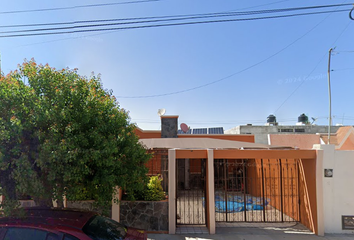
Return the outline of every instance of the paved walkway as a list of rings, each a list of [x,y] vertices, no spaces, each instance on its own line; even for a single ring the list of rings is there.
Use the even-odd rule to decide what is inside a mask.
[[[173,235],[165,234],[148,234],[148,239],[151,240],[262,240],[285,240],[299,240],[297,239],[306,240],[354,240],[354,234],[327,234],[323,237],[316,236],[305,227],[303,225],[295,223],[290,223],[278,224],[274,223],[254,224],[242,223],[240,224],[225,224],[217,226],[215,235],[210,235],[204,231],[205,229],[193,226],[191,227],[183,227],[177,230],[180,234]]]

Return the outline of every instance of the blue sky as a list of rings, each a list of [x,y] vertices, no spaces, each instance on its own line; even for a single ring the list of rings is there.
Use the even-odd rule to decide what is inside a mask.
[[[104,88],[112,89],[122,108],[130,110],[131,121],[143,129],[160,129],[160,120],[156,110],[165,107],[167,115],[179,115],[179,123],[184,122],[192,128],[209,127],[222,127],[226,130],[239,125],[250,123],[263,126],[269,114],[274,114],[281,125],[295,124],[299,115],[305,113],[311,118],[317,118],[316,124],[323,125],[328,124],[328,89],[327,74],[328,52],[331,47],[336,47],[331,62],[332,112],[334,124],[354,125],[354,108],[352,102],[354,83],[354,24],[347,12],[343,12],[274,19],[203,24],[124,30],[109,32],[81,33],[58,35],[10,38],[0,38],[1,67],[4,74],[14,69],[26,58],[58,68],[78,68],[80,74],[88,76],[93,72],[101,75]],[[136,1],[37,1],[18,0],[3,2],[0,12],[0,25],[61,22],[117,18],[126,18],[257,10],[348,3],[350,1],[294,1],[258,0],[252,1],[182,0],[164,0],[122,4],[107,6],[51,11],[16,13],[3,13],[8,11],[66,7],[100,3],[120,3]],[[152,95],[165,95],[157,97]]]

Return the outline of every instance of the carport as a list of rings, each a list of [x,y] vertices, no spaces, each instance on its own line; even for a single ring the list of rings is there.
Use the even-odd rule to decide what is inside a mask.
[[[205,138],[166,138],[162,139],[143,139],[139,141],[149,149],[165,149],[168,153],[168,169],[169,229],[169,234],[176,234],[176,225],[185,224],[201,224],[207,226],[211,235],[215,233],[216,221],[251,221],[275,221],[269,217],[264,207],[266,198],[274,212],[281,212],[276,221],[284,221],[284,216],[288,216],[294,221],[300,222],[314,232],[318,233],[317,217],[316,180],[316,150],[303,150],[243,142]],[[251,191],[249,180],[243,174],[243,190],[238,187],[242,182],[241,177],[238,185],[233,185],[232,190],[225,181],[218,185],[218,181],[227,179],[223,176],[218,180],[218,173],[215,166],[221,162],[226,170],[221,175],[228,177],[232,163],[240,168],[245,166],[245,162],[252,162],[254,167],[259,169],[257,177],[257,181],[253,181]],[[230,202],[231,191],[244,193],[237,201],[243,200],[244,207],[241,213],[242,218],[232,218],[230,210],[236,210],[224,202],[225,214],[220,214],[220,205],[218,196],[227,196],[223,199]],[[296,182],[290,183],[291,181],[285,179],[289,173],[284,171],[285,163],[296,165]],[[246,193],[254,199],[259,196],[259,200],[263,203],[263,209],[250,208],[246,203],[250,199],[246,197]],[[185,183],[193,174],[193,186]],[[182,182],[180,179],[181,173],[189,171],[188,178],[185,173]],[[290,209],[288,205],[296,203],[298,207]],[[257,214],[260,213],[259,217],[250,218],[251,214]],[[188,170],[178,170],[188,165]],[[252,175],[250,171],[248,178]],[[264,168],[265,164],[269,168]]]

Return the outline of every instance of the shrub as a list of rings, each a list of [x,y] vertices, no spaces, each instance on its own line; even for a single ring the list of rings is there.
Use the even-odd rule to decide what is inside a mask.
[[[147,185],[147,187],[145,191],[144,198],[145,201],[159,201],[165,199],[165,193],[163,190],[161,183],[162,179],[159,178],[159,176],[151,176]]]

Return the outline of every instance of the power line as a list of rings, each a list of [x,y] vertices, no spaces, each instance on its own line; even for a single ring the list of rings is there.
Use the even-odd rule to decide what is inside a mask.
[[[311,32],[316,28],[323,22],[328,18],[328,16],[325,18],[308,31],[304,34],[283,48],[266,58],[252,65],[232,74],[217,80],[201,85],[191,88],[178,91],[160,94],[150,95],[130,96],[117,96],[117,98],[148,98],[159,97],[178,94],[187,92],[205,87],[225,80],[230,78],[236,75],[246,71],[263,63],[274,57],[282,52],[297,42]],[[316,69],[320,62],[316,65],[316,68],[307,76],[310,76],[315,69]],[[284,102],[276,111],[289,99],[287,98]]]
[[[349,70],[353,70],[354,68],[343,68],[341,69],[331,69],[331,71],[342,71]]]
[[[333,53],[354,53],[354,51],[352,50],[350,51],[333,51]]]
[[[163,21],[167,21],[186,20],[203,18],[222,17],[240,16],[262,14],[279,13],[286,12],[297,11],[318,9],[325,8],[329,8],[345,6],[351,4],[337,4],[335,5],[327,5],[313,6],[301,7],[289,8],[271,9],[252,11],[237,11],[219,12],[200,14],[192,14],[176,15],[172,15],[148,17],[123,18],[113,19],[86,20],[79,21],[61,22],[48,23],[30,24],[6,25],[0,26],[0,28],[7,28],[26,27],[47,26],[66,25],[70,25],[88,23],[114,22],[121,21],[134,21],[121,24],[129,24],[146,23]],[[139,21],[141,20],[147,20],[145,21]],[[75,26],[76,28],[80,26]],[[5,31],[1,33],[6,33]]]
[[[67,40],[83,38],[94,36],[102,35],[105,34],[109,34],[117,31],[110,31],[112,32],[99,33],[81,36],[71,37],[64,38],[52,40],[38,42],[34,43],[26,44],[18,46],[18,47],[22,47],[36,45],[46,43],[62,41]],[[233,11],[240,11],[240,10],[256,8],[264,6],[271,5],[279,3],[291,1],[289,0],[284,0],[280,1],[272,2],[271,3],[259,5],[252,6],[239,9]],[[0,28],[3,27],[16,27],[35,26],[39,26],[52,25],[52,23],[43,23],[41,24],[32,24],[18,25],[0,26]],[[141,19],[145,19],[149,18],[153,19],[154,18],[159,18],[157,17],[142,17],[138,18],[129,18],[132,19],[136,19],[134,20]],[[180,15],[183,16],[188,16],[186,15]],[[126,21],[127,19],[127,18],[125,19]],[[124,19],[120,19],[123,20],[125,20]],[[81,21],[84,22],[86,21]]]
[[[293,14],[264,17],[247,18],[237,19],[210,20],[206,21],[188,22],[176,23],[168,23],[160,24],[144,25],[124,27],[102,28],[87,29],[81,30],[66,31],[48,32],[21,34],[14,34],[4,35],[0,36],[0,38],[22,37],[33,36],[41,36],[50,35],[67,34],[88,32],[107,31],[121,30],[136,29],[147,28],[162,27],[171,26],[192,25],[196,24],[217,23],[226,22],[247,21],[260,20],[282,18],[310,15],[329,13],[348,11],[345,9],[341,10],[334,10],[318,12],[307,13]],[[110,25],[121,25],[127,23],[114,23],[112,24],[102,24],[92,25],[78,26],[81,27],[98,27]],[[73,27],[67,27],[57,28],[63,30],[68,29],[79,28],[75,26]],[[49,31],[54,29],[41,29],[41,31]],[[28,30],[31,31],[37,31],[35,30]]]
[[[275,111],[274,113],[275,113],[291,98],[304,83],[306,81],[302,81],[298,86],[283,102]],[[325,53],[321,58],[319,61],[308,75],[308,77],[316,70],[319,65],[324,59],[326,57],[327,53]],[[332,44],[331,46],[333,46],[339,39],[349,26],[351,22],[349,22]],[[327,17],[323,19],[320,23],[321,23],[329,17],[328,15]]]
[[[150,2],[154,2],[159,1],[161,0],[139,0],[137,1],[129,1],[123,2],[109,3],[95,4],[83,5],[67,7],[47,8],[42,9],[22,10],[6,11],[0,12],[0,14],[14,14],[21,13],[40,12],[51,11],[66,10],[70,10],[80,8],[100,7],[107,6],[119,5],[126,4],[132,4]]]

